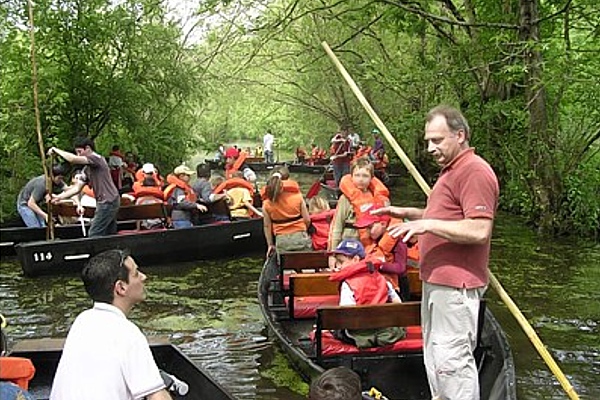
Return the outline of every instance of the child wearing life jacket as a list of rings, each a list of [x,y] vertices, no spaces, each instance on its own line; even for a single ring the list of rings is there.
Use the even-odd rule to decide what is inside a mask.
[[[316,196],[310,199],[308,206],[308,210],[310,215],[311,225],[308,231],[312,240],[313,250],[326,250],[330,227],[330,224],[333,218],[335,211],[330,209],[328,201],[322,197]]]
[[[253,206],[253,192],[254,186],[249,182],[243,179],[243,174],[240,170],[233,173],[231,178],[225,181],[214,190],[215,193],[223,192],[226,196],[230,211],[230,214],[233,219],[248,219],[252,217],[252,213],[258,216],[262,216],[261,212]]]
[[[391,285],[379,271],[379,264],[374,260],[364,260],[366,255],[364,247],[358,239],[345,239],[329,254],[335,259],[334,272],[329,279],[340,283],[340,306],[369,305],[401,302],[400,298]],[[382,346],[394,343],[405,336],[405,330],[398,327],[361,330],[344,330],[336,332],[335,336],[342,341],[353,344],[360,348],[366,348]]]
[[[225,178],[228,179],[232,178],[234,173],[237,171],[241,171],[243,174],[243,178],[248,181],[254,183],[256,180],[256,174],[252,169],[248,167],[245,161],[248,156],[246,152],[237,150],[235,147],[231,147],[226,150],[225,155]]]
[[[338,201],[334,218],[332,222],[329,236],[328,249],[333,250],[344,238],[359,238],[365,246],[371,245],[372,240],[364,229],[356,229],[354,225],[356,221],[364,212],[375,204],[380,204],[385,205],[389,204],[389,191],[381,181],[374,176],[374,170],[373,166],[367,158],[361,158],[355,162],[351,170],[351,175],[346,175],[341,179],[339,187],[342,193]],[[331,268],[334,260],[330,257],[329,264]]]
[[[310,218],[307,207],[297,182],[289,179],[284,179],[279,169],[271,174],[263,193],[264,234],[267,242],[267,257],[271,256],[275,251],[312,251],[312,242],[307,232],[307,228],[310,224]]]
[[[168,185],[164,192],[164,199],[172,208],[171,218],[174,229],[189,228],[193,226],[192,219],[192,212],[207,212],[207,207],[196,202],[197,198],[193,190],[189,184],[191,177],[195,172],[184,165],[180,165],[174,169],[174,173],[167,176],[167,181]]]
[[[399,294],[403,301],[408,301],[410,298],[410,291],[407,273],[407,245],[399,238],[393,238],[387,231],[391,218],[387,215],[372,215],[370,211],[380,208],[376,206],[364,213],[355,223],[355,227],[366,229],[373,243],[366,248],[367,255],[366,258],[370,260],[375,260],[380,263],[380,272],[388,274],[397,275]]]

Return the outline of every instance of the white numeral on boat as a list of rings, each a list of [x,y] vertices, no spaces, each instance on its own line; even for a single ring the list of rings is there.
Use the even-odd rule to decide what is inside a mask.
[[[47,253],[41,252],[37,253],[33,253],[33,256],[34,262],[39,262],[50,261],[53,257],[52,253],[50,252],[45,252]]]
[[[234,234],[233,239],[236,240],[247,238],[251,236],[251,233],[245,233],[243,234],[235,235]]]

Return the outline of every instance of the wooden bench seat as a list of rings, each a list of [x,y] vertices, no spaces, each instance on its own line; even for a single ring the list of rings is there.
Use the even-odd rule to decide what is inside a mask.
[[[117,220],[121,221],[130,220],[161,219],[165,219],[170,215],[169,207],[161,203],[156,203],[154,204],[133,205],[121,206],[117,215]],[[79,217],[76,208],[73,204],[64,203],[53,205],[53,212],[57,215],[69,217]],[[96,208],[84,207],[84,218],[93,218]]]

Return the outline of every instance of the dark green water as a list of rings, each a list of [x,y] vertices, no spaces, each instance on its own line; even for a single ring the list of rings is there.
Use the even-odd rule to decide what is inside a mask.
[[[131,318],[149,335],[166,335],[241,399],[301,399],[307,388],[287,365],[284,358],[267,335],[256,298],[256,286],[263,260],[262,250],[254,257],[148,268],[148,300],[134,309]],[[581,397],[585,399],[600,399],[600,244],[581,241],[549,240],[539,238],[517,218],[501,214],[496,223],[492,253],[491,269],[532,324]],[[7,330],[12,342],[20,339],[65,336],[71,323],[78,313],[91,305],[77,276],[24,278],[16,262],[1,262],[0,267],[0,310],[7,318],[10,324]],[[566,399],[560,386],[496,294],[490,289],[488,293],[488,303],[506,331],[515,358],[519,399]],[[413,188],[410,198],[404,197],[406,203],[418,203],[424,200]],[[314,177],[302,177],[306,187]],[[402,203],[401,197],[396,194],[394,203]]]

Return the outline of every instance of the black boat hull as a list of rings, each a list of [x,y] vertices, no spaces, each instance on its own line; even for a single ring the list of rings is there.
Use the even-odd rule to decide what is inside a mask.
[[[282,304],[283,296],[274,278],[280,273],[274,257],[266,263],[259,280],[258,293],[260,307],[267,325],[295,369],[308,381],[319,375],[323,370],[342,365],[349,367],[359,373],[365,389],[376,387],[392,400],[398,399],[411,400],[431,399],[424,366],[422,353],[368,354],[347,355],[324,358],[320,364],[314,354],[314,347],[306,338],[313,327],[314,319],[301,320],[287,318],[287,308]],[[481,337],[481,343],[477,357],[480,364],[480,384],[482,400],[516,400],[515,372],[511,351],[502,329],[490,310],[486,309]]]
[[[165,341],[157,343],[151,343],[151,349],[158,367],[188,384],[190,392],[183,398],[191,400],[201,400],[205,399],[218,400],[231,400],[235,398],[215,381],[201,368],[185,355],[175,346]],[[36,373],[30,384],[29,390],[35,399],[48,399],[50,392],[51,386],[62,351],[63,339],[35,339],[33,340],[26,340],[17,344],[11,356],[28,358],[32,361],[36,369]]]
[[[262,218],[248,220],[198,226],[186,229],[176,229],[149,231],[142,233],[122,234],[99,237],[22,243],[16,246],[17,255],[25,275],[30,276],[79,272],[87,260],[94,255],[106,250],[120,248],[129,248],[139,264],[144,266],[232,256],[255,252],[264,251],[266,244],[264,237]]]

